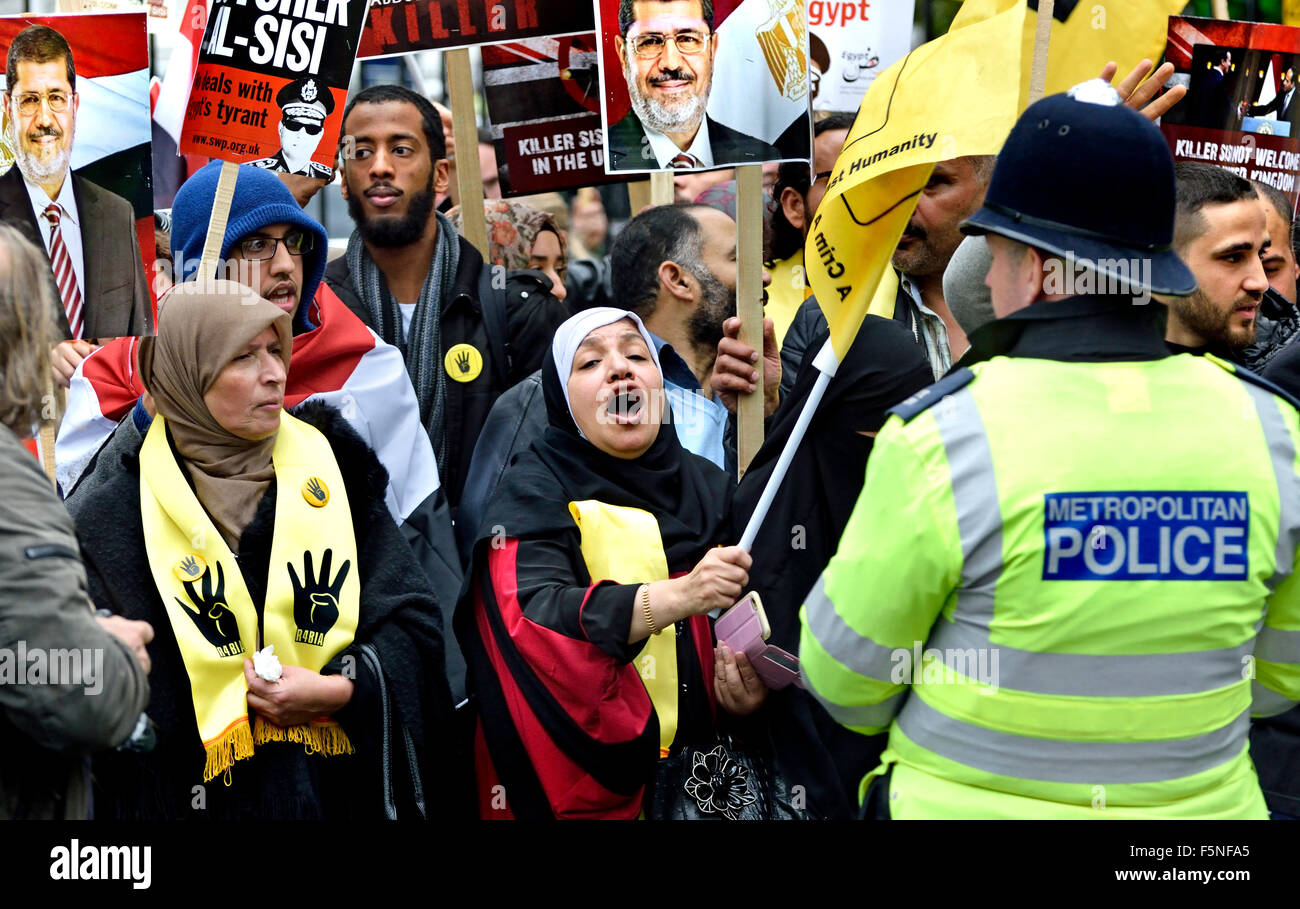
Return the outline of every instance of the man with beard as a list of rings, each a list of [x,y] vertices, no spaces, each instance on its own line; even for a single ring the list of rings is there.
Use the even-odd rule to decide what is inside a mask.
[[[1189,296],[1169,298],[1166,340],[1173,353],[1213,353],[1225,359],[1239,360],[1239,352],[1255,342],[1257,317],[1268,282],[1261,259],[1270,244],[1265,213],[1250,182],[1217,166],[1186,161],[1176,165],[1177,201],[1174,249],[1195,275],[1199,290]]]
[[[727,413],[710,388],[710,376],[724,321],[736,312],[736,223],[719,209],[690,203],[650,208],[631,220],[619,235],[610,253],[614,306],[637,313],[657,344],[674,425],[684,447],[727,469],[723,439]]]
[[[72,52],[62,34],[44,25],[31,25],[18,34],[8,49],[4,99],[9,117],[9,138],[15,151],[16,163],[0,180],[0,219],[12,223],[49,254],[56,298],[62,303],[56,320],[63,340],[55,347],[52,362],[56,377],[66,386],[77,365],[94,347],[94,339],[151,333],[151,306],[130,203],[69,171],[79,100]]]
[[[708,168],[780,159],[781,154],[774,146],[716,122],[705,115],[718,43],[714,28],[713,0],[621,0],[619,8],[619,33],[614,42],[623,67],[632,110],[608,129],[609,160],[613,170],[682,169]]]
[[[894,251],[893,270],[885,273],[881,293],[893,287],[895,295],[894,320],[901,323],[929,361],[935,381],[942,377],[968,347],[967,337],[948,307],[943,292],[943,274],[963,237],[957,226],[981,205],[996,160],[994,156],[968,156],[938,162]],[[781,394],[786,396],[794,386],[806,356],[816,356],[828,334],[825,318],[814,296],[803,303],[781,341]],[[728,326],[727,343],[718,364],[726,374],[751,351],[736,340],[740,326]],[[733,375],[720,376],[729,391],[748,392]],[[801,227],[806,237],[810,216]]]
[[[428,99],[402,86],[376,84],[351,97],[343,117],[342,193],[356,226],[344,255],[331,262],[325,273],[325,283],[379,336],[402,351],[419,403],[421,420],[430,435],[444,489],[455,513],[475,442],[492,405],[508,384],[510,343],[531,344],[537,340],[508,338],[503,273],[498,281],[473,245],[458,236],[447,216],[434,211],[435,195],[447,192],[449,168],[440,116]]]

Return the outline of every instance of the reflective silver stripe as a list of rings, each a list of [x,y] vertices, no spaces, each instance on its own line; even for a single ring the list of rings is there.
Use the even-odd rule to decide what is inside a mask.
[[[1257,681],[1252,681],[1251,689],[1252,695],[1251,714],[1263,717],[1274,716],[1285,712],[1296,706],[1297,702],[1263,685]]]
[[[1026,651],[989,641],[987,630],[961,621],[939,620],[925,648],[939,650],[944,664],[958,671],[978,665],[995,673],[998,687],[1040,694],[1095,697],[1134,697],[1190,694],[1214,690],[1242,682],[1243,659],[1256,651],[1253,637],[1235,648],[1191,652],[1125,655],[1104,655]],[[969,661],[973,651],[976,662]]]
[[[1092,784],[1148,783],[1177,779],[1209,770],[1237,757],[1246,746],[1250,720],[1248,711],[1219,729],[1196,737],[1167,740],[1111,742],[1074,741],[1029,737],[995,731],[951,718],[927,705],[920,697],[909,698],[898,718],[898,727],[912,742],[943,757],[983,771],[1011,777],[1065,783]]]
[[[850,707],[838,704],[828,700],[814,691],[818,700],[836,722],[845,727],[883,727],[889,724],[897,713],[907,694],[906,690],[894,695],[879,704]]]
[[[896,648],[885,647],[862,635],[846,623],[837,612],[834,604],[824,592],[824,574],[817,581],[804,603],[809,631],[828,655],[857,674],[881,681],[890,682]]]
[[[1288,664],[1300,664],[1300,631],[1288,631],[1266,627],[1259,633],[1253,655],[1258,659],[1269,662]]]
[[[956,608],[962,615],[980,625],[989,626],[993,620],[995,587],[1002,571],[1002,523],[992,456],[983,422],[971,391],[967,388],[946,397],[932,409],[949,465],[951,484],[963,557],[963,564]]]
[[[1270,590],[1276,589],[1293,571],[1296,552],[1300,542],[1300,481],[1295,472],[1296,452],[1292,437],[1283,419],[1279,400],[1267,390],[1249,383],[1243,383],[1254,401],[1268,446],[1278,491],[1280,509],[1278,538],[1275,559],[1276,571],[1266,582]]]

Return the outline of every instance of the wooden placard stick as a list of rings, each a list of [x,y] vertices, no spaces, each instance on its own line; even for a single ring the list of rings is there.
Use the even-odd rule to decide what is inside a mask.
[[[670,205],[674,202],[675,196],[673,177],[673,171],[662,170],[651,172],[650,183],[651,204],[655,206]]]
[[[1031,105],[1042,98],[1045,91],[1048,57],[1055,0],[1039,0],[1037,12],[1035,37],[1029,90],[1027,104]]]
[[[761,354],[763,347],[763,306],[762,302],[763,228],[762,165],[744,165],[736,168],[737,182],[737,314],[741,320],[740,340]],[[742,476],[764,440],[764,396],[762,359],[757,365],[758,379],[754,393],[740,396],[737,418],[739,471]]]
[[[212,279],[218,277],[217,271],[220,266],[220,254],[224,239],[238,173],[238,165],[229,161],[223,161],[214,197],[213,207],[206,236],[199,268],[200,279]]]
[[[1227,20],[1229,16],[1227,0],[1212,0],[1212,13],[1215,19]]]
[[[462,235],[487,259],[488,253],[486,220],[484,215],[482,178],[477,151],[477,125],[472,74],[468,48],[460,48],[445,52],[445,68],[457,148],[455,160],[459,202],[461,210]]]
[[[639,212],[652,204],[651,179],[629,181],[626,185],[628,194],[631,216],[635,217]]]

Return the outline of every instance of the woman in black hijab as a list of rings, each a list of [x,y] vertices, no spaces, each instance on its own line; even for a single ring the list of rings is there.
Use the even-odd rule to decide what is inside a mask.
[[[758,710],[767,691],[744,657],[714,644],[706,613],[730,605],[741,595],[751,560],[739,547],[717,548],[730,535],[728,478],[714,465],[684,450],[671,426],[660,426],[664,390],[654,345],[635,314],[603,307],[578,314],[559,327],[542,374],[549,425],[543,436],[513,462],[488,506],[474,546],[468,591],[455,619],[479,709],[475,750],[481,816],[529,818],[633,818],[673,799],[664,789],[663,758],[678,759],[686,749],[707,749],[717,742],[717,723]],[[700,810],[730,814],[744,795],[706,792]]]

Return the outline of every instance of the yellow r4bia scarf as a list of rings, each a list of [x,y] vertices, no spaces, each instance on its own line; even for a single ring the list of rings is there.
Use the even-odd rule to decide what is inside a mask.
[[[353,750],[344,730],[327,717],[285,730],[258,718],[250,731],[244,661],[257,650],[258,616],[235,557],[189,486],[167,440],[165,419],[160,415],[153,420],[140,454],[141,507],[146,550],[153,578],[165,607],[188,674],[197,724],[206,753],[205,782],[230,771],[236,761],[252,757],[255,745],[277,740],[302,743],[308,753],[345,754]],[[263,646],[272,645],[281,663],[318,671],[352,642],[357,628],[360,589],[355,538],[345,486],[329,443],[317,429],[283,412],[272,455],[277,487],[274,528],[262,621]]]

